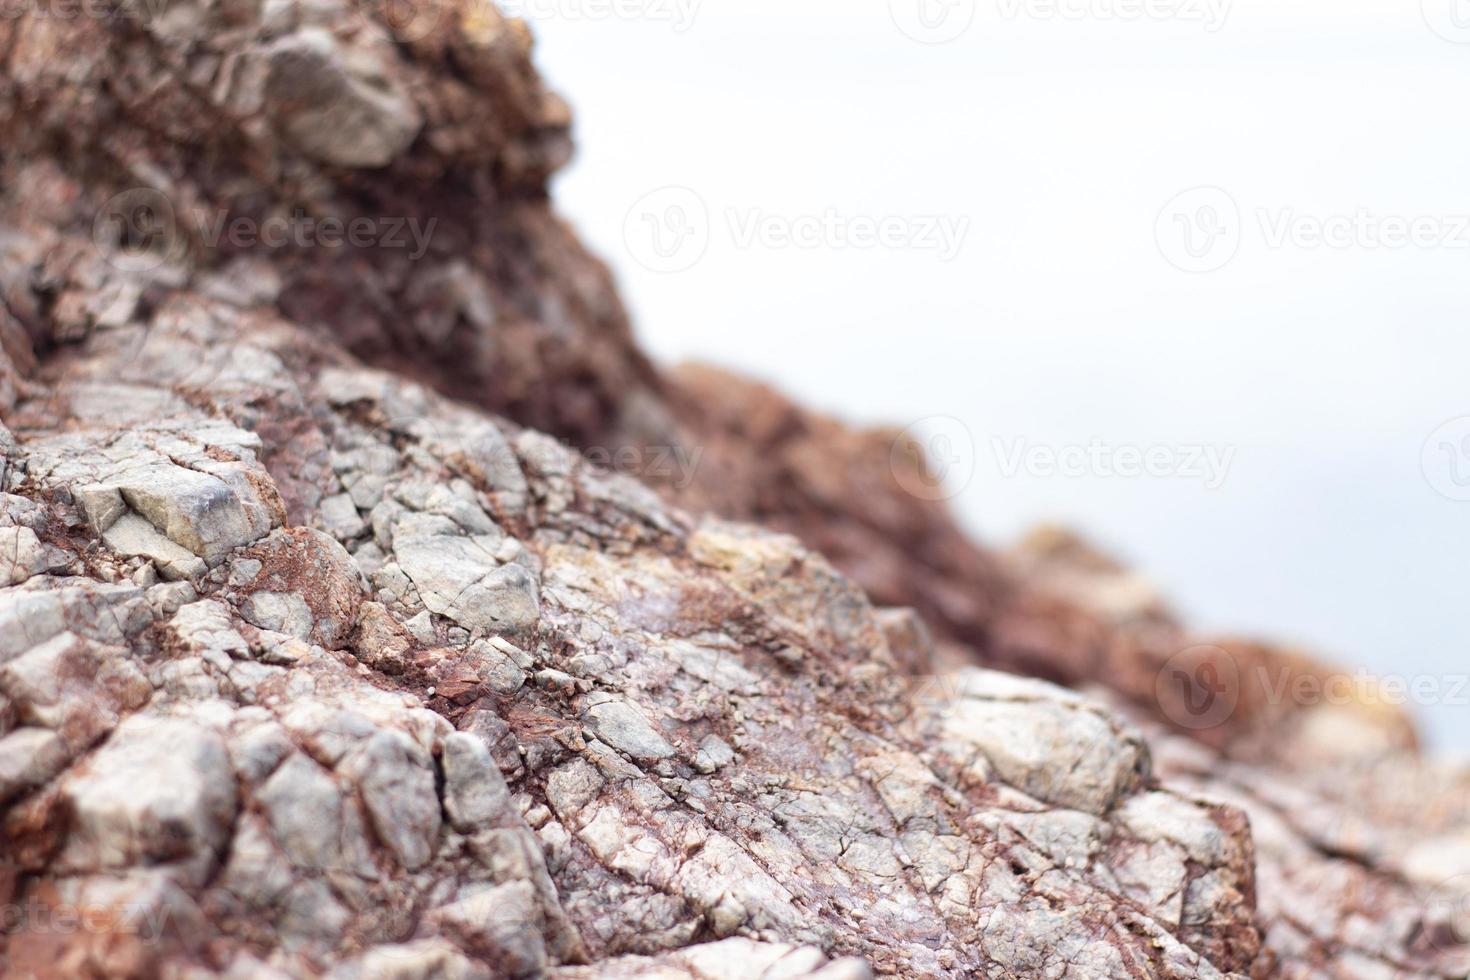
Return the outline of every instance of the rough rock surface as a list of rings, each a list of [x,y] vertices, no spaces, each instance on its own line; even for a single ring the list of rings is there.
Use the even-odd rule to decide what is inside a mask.
[[[430,2],[408,19],[327,0],[315,4],[171,4],[105,19],[26,16],[0,21],[0,892],[3,969],[11,976],[862,978],[875,975],[1104,978],[1464,976],[1470,779],[1416,756],[1407,722],[1368,699],[1295,710],[1264,697],[1254,666],[1326,680],[1338,674],[1266,646],[1193,638],[1127,573],[1055,531],[1001,556],[960,539],[942,508],[903,490],[925,464],[891,433],[850,433],[767,392],[705,371],[661,379],[635,349],[606,275],[549,212],[542,184],[566,153],[566,111],[531,72],[526,30],[483,4]],[[212,220],[295,214],[439,219],[427,250],[202,240]],[[572,447],[696,439],[710,452],[694,484],[660,489],[601,469]],[[1198,724],[1192,679],[1237,670],[1222,715]]]

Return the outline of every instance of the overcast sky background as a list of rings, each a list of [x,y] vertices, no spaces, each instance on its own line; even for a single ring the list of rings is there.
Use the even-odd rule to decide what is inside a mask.
[[[615,271],[643,342],[662,362],[698,358],[738,368],[853,422],[915,423],[951,457],[955,508],[982,538],[1003,544],[1041,520],[1074,524],[1151,577],[1195,625],[1295,640],[1338,660],[1409,678],[1432,675],[1446,694],[1418,710],[1439,749],[1470,755],[1470,694],[1454,680],[1470,674],[1470,501],[1470,441],[1470,384],[1469,0],[1151,0],[1140,18],[1127,0],[703,0],[617,0],[619,15],[591,0],[523,0],[544,72],[576,109],[577,161],[554,185],[559,206]],[[1065,475],[1007,465],[1016,449],[1088,447],[1167,447],[1172,476]],[[1218,486],[1189,466],[1194,446],[1234,455]],[[862,246],[863,223],[888,218],[890,242]],[[781,229],[816,233],[815,246],[784,243]]]

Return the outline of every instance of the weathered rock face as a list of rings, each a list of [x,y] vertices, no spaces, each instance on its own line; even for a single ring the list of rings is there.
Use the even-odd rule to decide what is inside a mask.
[[[1199,646],[1127,573],[1055,534],[1003,558],[964,542],[942,509],[903,491],[923,462],[884,433],[851,433],[760,390],[696,372],[661,380],[635,350],[606,276],[548,211],[541,182],[565,154],[566,110],[535,79],[523,27],[482,4],[431,3],[406,20],[329,1],[312,5],[175,5],[113,20],[24,17],[0,22],[0,630],[0,957],[11,976],[666,977],[670,978],[1463,976],[1470,845],[1464,774],[1417,759],[1402,718],[1357,707],[1286,712],[1241,683],[1225,716],[1200,726],[1158,677],[1261,661],[1301,675],[1326,669],[1242,643]],[[422,255],[374,244],[206,242],[199,230],[296,210],[351,219],[388,215],[441,223]],[[657,489],[601,469],[560,440],[601,446],[703,439],[709,464],[689,486]],[[1083,693],[977,663],[1085,685]]]
[[[180,295],[177,321],[226,329],[255,361],[282,359],[275,380],[324,448],[319,500],[362,486],[366,465],[380,478],[348,522],[311,513],[319,528],[289,527],[270,509],[255,537],[169,581],[159,573],[169,559],[109,545],[81,489],[105,484],[116,428],[48,414],[91,384],[89,370],[167,391],[191,362],[153,361],[149,383],[107,352],[132,348],[91,337],[48,381],[45,412],[18,405],[8,491],[38,506],[58,567],[0,593],[24,627],[0,671],[14,719],[1,745],[23,762],[5,824],[13,900],[85,905],[106,886],[124,911],[162,923],[157,932],[59,935],[27,920],[9,938],[9,957],[22,967],[58,957],[77,972],[175,969],[389,974],[436,969],[523,976],[585,962],[614,974],[670,970],[701,976],[728,955],[738,975],[863,975],[871,967],[915,976],[1044,972],[1065,961],[1086,976],[1213,976],[1246,970],[1258,954],[1250,836],[1239,812],[1158,785],[1140,732],[1102,706],[1041,682],[971,670],[943,698],[911,681],[888,643],[893,625],[820,557],[788,537],[672,510],[635,481],[602,473],[544,436],[480,418],[400,379],[359,368],[286,367],[294,336],[279,322],[246,322],[222,306]],[[247,391],[131,426],[228,462],[272,500],[264,448],[223,423],[259,397]],[[150,482],[156,534],[184,546],[196,482]],[[467,472],[452,432],[495,424],[508,459],[477,472],[518,473],[503,484]],[[56,613],[25,612],[37,597],[62,593]],[[187,350],[154,323],[149,342]]]
[[[1134,706],[1238,759],[1310,766],[1345,744],[1313,735],[1325,726],[1326,706],[1307,712],[1272,694],[1301,682],[1326,687],[1349,679],[1305,655],[1248,642],[1193,634],[1172,617],[1153,589],[1064,532],[1043,529],[1009,555],[994,554],[970,541],[938,498],[945,496],[912,439],[895,430],[856,431],[796,405],[770,389],[711,368],[688,366],[675,372],[670,395],[678,418],[700,453],[701,465],[670,494],[687,508],[709,510],[790,532],[828,557],[880,604],[918,609],[948,661],[974,662],[1067,684],[1105,686]],[[1346,747],[1350,758],[1365,740],[1377,747],[1413,748],[1413,728],[1403,714],[1380,701],[1339,705],[1331,711],[1362,730]],[[1204,718],[1189,706],[1205,696],[1194,679],[1200,670],[1216,669],[1228,685],[1229,710]]]
[[[531,69],[529,32],[486,2],[341,0],[263,5],[138,0],[109,18],[22,16],[0,22],[8,53],[0,83],[0,176],[19,207],[0,251],[0,405],[12,405],[40,355],[66,357],[70,339],[129,320],[181,285],[240,306],[264,306],[332,345],[449,395],[613,460],[626,449],[645,462],[639,472],[675,504],[794,533],[884,605],[915,607],[942,645],[956,644],[960,657],[1069,684],[1100,683],[1173,721],[1156,675],[1179,651],[1216,640],[1190,636],[1163,612],[1139,630],[1115,594],[1102,614],[1044,589],[968,539],[936,499],[919,449],[894,431],[855,431],[802,409],[766,388],[702,367],[660,376],[637,348],[607,272],[556,218],[546,202],[545,178],[569,156],[569,113]],[[161,573],[184,577],[200,550],[228,546],[251,528],[204,477],[143,465],[143,472],[107,474],[97,504],[115,544],[165,558]],[[156,480],[171,477],[196,483],[195,507],[215,507],[205,529],[220,539],[168,545],[132,513],[108,506],[116,478]],[[1245,759],[1272,753],[1289,740],[1295,721],[1268,710],[1255,670],[1240,671],[1240,710],[1218,729],[1216,746]],[[315,500],[310,475],[276,467],[277,489],[291,523],[302,524],[314,506],[343,521],[379,481],[369,462],[363,484],[327,500]],[[205,345],[192,333],[197,363],[165,398],[215,392],[223,364],[243,354],[233,342]],[[272,453],[309,452],[294,439],[295,416],[264,403],[244,428],[269,439]],[[116,418],[116,404],[145,396],[101,385],[72,411]],[[512,572],[494,586],[509,616],[530,615],[526,580]],[[1321,680],[1334,672],[1309,659],[1259,650],[1273,667]],[[1374,719],[1397,745],[1413,743],[1401,717]],[[251,382],[271,391],[272,364],[248,372]],[[160,352],[145,342],[134,354],[140,369]],[[456,560],[459,575],[476,573],[474,553]],[[661,466],[669,452],[697,466]]]

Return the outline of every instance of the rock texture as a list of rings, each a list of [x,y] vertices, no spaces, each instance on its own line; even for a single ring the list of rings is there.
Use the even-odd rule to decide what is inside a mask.
[[[337,3],[177,3],[101,17],[0,20],[0,932],[6,976],[866,978],[870,977],[1444,977],[1465,975],[1470,858],[1466,775],[1417,757],[1406,720],[1365,696],[1324,707],[1276,703],[1254,669],[1326,681],[1341,674],[1261,645],[1191,636],[1135,578],[1055,531],[1003,556],[964,541],[941,508],[904,491],[925,463],[891,432],[850,432],[760,388],[701,369],[661,378],[635,348],[607,276],[548,211],[543,180],[566,155],[567,110],[535,78],[525,28],[483,4],[436,2],[403,12]],[[244,239],[274,217],[437,223],[421,255],[388,245]],[[693,484],[654,486],[603,470],[577,449],[678,442],[708,450]]]

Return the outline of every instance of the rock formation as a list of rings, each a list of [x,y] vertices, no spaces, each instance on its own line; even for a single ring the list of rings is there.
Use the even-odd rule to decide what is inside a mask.
[[[1281,681],[1329,685],[1346,677],[1304,655],[1188,632],[1141,582],[1064,532],[1042,532],[1009,554],[967,542],[941,506],[908,492],[926,464],[895,432],[856,432],[711,368],[660,374],[638,350],[607,274],[550,211],[544,181],[568,154],[568,111],[536,78],[526,28],[481,2],[438,0],[405,11],[333,1],[139,3],[98,15],[0,19],[0,878],[0,962],[10,977],[1032,977],[1445,977],[1465,975],[1470,860],[1465,773],[1421,758],[1404,715],[1358,684],[1348,699],[1281,699]],[[703,463],[687,485],[607,472],[591,449],[699,446]]]

